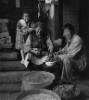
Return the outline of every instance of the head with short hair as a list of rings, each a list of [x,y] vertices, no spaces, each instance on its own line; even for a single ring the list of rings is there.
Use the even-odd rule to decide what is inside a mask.
[[[30,18],[29,17],[29,13],[26,11],[24,11],[22,15],[22,18],[27,22],[28,22]]]
[[[41,37],[42,33],[42,23],[40,23],[38,22],[36,26],[36,35],[39,37]]]
[[[72,24],[68,23],[64,25],[63,36],[68,40],[70,40],[74,34],[74,26]]]
[[[40,22],[37,22],[34,26],[35,30],[36,28],[36,33],[37,37],[43,38],[47,36],[47,34],[46,29],[44,24]]]

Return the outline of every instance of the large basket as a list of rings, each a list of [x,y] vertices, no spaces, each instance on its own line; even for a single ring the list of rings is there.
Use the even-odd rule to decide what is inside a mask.
[[[30,96],[34,95],[38,95],[37,96],[42,93],[42,94],[46,94],[51,96],[55,99],[49,99],[52,100],[61,100],[61,99],[56,93],[46,89],[34,89],[36,90],[25,91],[18,96],[16,100],[26,100],[26,97],[29,96],[29,100],[30,100]],[[38,99],[41,100],[46,100],[46,98],[44,99]],[[38,100],[37,98],[36,100]],[[32,100],[32,99],[31,98],[31,100]],[[48,100],[48,99],[47,98],[47,100]]]
[[[26,90],[25,91],[33,89],[37,89],[44,88],[48,86],[52,83],[55,78],[54,74],[50,73],[51,72],[39,71],[32,71],[32,72],[25,74],[22,80],[22,90]]]

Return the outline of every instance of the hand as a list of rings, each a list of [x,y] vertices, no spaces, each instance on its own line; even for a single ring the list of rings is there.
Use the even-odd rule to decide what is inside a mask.
[[[53,47],[51,45],[48,49],[48,50],[51,54],[53,51]]]
[[[59,57],[58,58],[62,60],[66,58],[68,56],[65,54],[61,54],[57,56]]]
[[[35,30],[34,28],[30,28],[29,27],[28,32],[31,32]]]
[[[65,53],[64,52],[64,49],[59,49],[58,53],[61,54]]]
[[[42,59],[43,63],[44,62],[48,61],[49,57],[48,56],[44,56]]]
[[[30,51],[35,54],[40,54],[40,51],[36,48],[34,48]]]

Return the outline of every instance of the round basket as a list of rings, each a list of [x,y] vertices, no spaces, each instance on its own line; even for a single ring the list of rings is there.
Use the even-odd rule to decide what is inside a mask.
[[[33,89],[37,89],[44,88],[48,86],[52,83],[55,78],[54,74],[50,73],[51,72],[39,71],[32,71],[32,72],[25,74],[22,80],[22,90],[26,90],[25,91]]]
[[[25,91],[18,96],[16,100],[61,100],[61,99],[56,93],[46,89],[34,89],[36,90]]]

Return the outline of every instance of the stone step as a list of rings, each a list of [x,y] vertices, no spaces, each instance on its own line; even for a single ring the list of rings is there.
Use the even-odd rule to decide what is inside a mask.
[[[18,71],[22,70],[20,71],[26,70],[25,66],[24,65],[19,62],[21,61],[0,61],[0,71]]]
[[[21,81],[23,77],[24,74],[29,73],[29,71],[14,71],[10,72],[0,72],[0,84],[5,83],[15,83],[16,82],[17,83]]]
[[[12,93],[14,92],[7,93],[3,92],[5,93],[0,93],[0,100],[16,100],[16,99],[20,93],[18,92]]]
[[[6,92],[20,92],[21,90],[21,82],[19,83],[17,83],[13,84],[15,83],[11,84],[0,84],[0,91],[1,93]]]
[[[0,60],[10,60],[10,61],[14,60],[14,61],[18,60],[20,55],[18,51],[16,50],[10,49],[6,48],[8,49],[0,49]]]
[[[0,92],[17,92],[21,90],[21,85],[23,76],[25,73],[29,73],[29,71],[17,71],[19,72],[15,71],[13,72],[1,72],[0,75]]]

